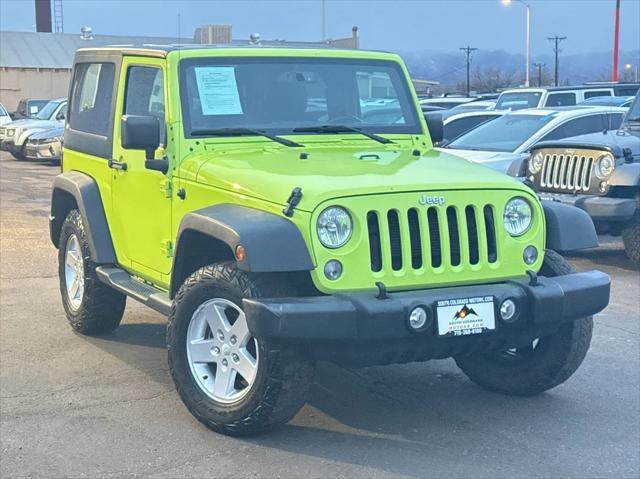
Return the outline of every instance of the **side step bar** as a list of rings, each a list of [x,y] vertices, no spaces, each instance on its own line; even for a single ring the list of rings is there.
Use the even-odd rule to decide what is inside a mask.
[[[169,316],[172,303],[167,293],[134,278],[127,272],[123,269],[111,266],[100,266],[95,270],[99,280],[111,287],[142,303],[160,313],[166,316]]]

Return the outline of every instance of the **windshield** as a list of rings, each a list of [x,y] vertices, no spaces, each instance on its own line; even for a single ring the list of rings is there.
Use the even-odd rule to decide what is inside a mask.
[[[349,126],[368,133],[399,133],[420,134],[421,130],[416,108],[403,72],[399,65],[390,61],[319,58],[196,58],[182,60],[180,66],[181,96],[185,133],[188,138],[194,135],[206,136],[206,132],[224,128],[244,128],[263,131],[273,134],[303,134],[295,129],[333,125]],[[337,133],[334,128],[312,132],[322,134]]]
[[[7,116],[8,114],[3,105],[1,103],[0,105],[0,116]]]
[[[634,101],[629,110],[625,118],[625,123],[630,122],[640,122],[640,94]]]
[[[36,116],[37,119],[44,120],[49,120],[56,109],[60,103],[59,101],[49,101],[38,113]]]
[[[510,92],[508,93],[502,93],[497,102],[495,108],[497,110],[517,110],[529,108],[535,108],[538,106],[542,92]]]
[[[554,115],[543,115],[507,114],[493,121],[483,124],[463,135],[446,146],[453,149],[505,152],[513,152],[553,119]]]

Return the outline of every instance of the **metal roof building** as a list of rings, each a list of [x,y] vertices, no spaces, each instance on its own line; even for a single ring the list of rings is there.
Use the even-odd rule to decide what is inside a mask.
[[[67,95],[74,55],[77,48],[100,47],[111,45],[169,45],[199,43],[208,43],[205,38],[216,39],[221,38],[230,39],[230,35],[202,35],[209,30],[216,31],[216,25],[206,25],[197,29],[193,38],[124,36],[92,34],[91,29],[85,27],[80,33],[55,33],[0,31],[0,102],[10,111],[14,111],[21,98],[51,98]],[[262,45],[296,46],[333,46],[347,48],[358,48],[357,28],[353,27],[351,37],[320,42],[291,42],[282,40],[260,41]],[[239,46],[251,44],[251,39],[244,40],[230,40],[229,44]]]

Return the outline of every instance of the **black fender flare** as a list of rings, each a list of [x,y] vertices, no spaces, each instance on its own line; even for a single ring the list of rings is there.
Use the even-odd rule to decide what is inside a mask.
[[[96,181],[91,177],[83,173],[72,171],[58,175],[55,179],[53,185],[51,205],[51,214],[49,219],[50,233],[51,240],[55,247],[59,248],[59,239],[62,226],[69,211],[74,208],[73,203],[68,200],[71,195],[82,217],[90,250],[92,261],[98,264],[116,264],[116,256],[102,201],[101,195]]]
[[[547,200],[542,200],[546,223],[546,248],[562,252],[581,250],[599,246],[596,229],[590,216],[586,212],[579,208],[553,201]]]
[[[171,280],[170,291],[175,292],[181,286],[177,283],[181,275],[181,266],[182,256],[189,253],[188,248],[180,243],[186,232],[193,231],[206,235],[227,245],[231,252],[235,252],[238,245],[243,245],[245,252],[245,258],[237,263],[239,268],[246,271],[266,273],[309,271],[316,267],[310,255],[305,241],[297,226],[287,218],[271,213],[248,207],[230,204],[219,204],[188,213],[182,219],[178,229]]]

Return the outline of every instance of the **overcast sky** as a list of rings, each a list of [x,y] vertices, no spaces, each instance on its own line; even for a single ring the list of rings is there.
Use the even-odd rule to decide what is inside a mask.
[[[360,27],[361,47],[397,51],[436,50],[455,50],[459,47],[469,45],[487,50],[503,50],[514,53],[523,53],[525,37],[525,7],[516,0],[506,8],[499,0],[325,0],[327,38],[350,36],[352,25]],[[65,32],[79,32],[82,25],[90,25],[96,34],[119,34],[153,36],[177,36],[179,13],[183,35],[191,37],[196,26],[207,23],[224,23],[233,25],[233,38],[247,38],[251,32],[259,32],[263,39],[318,40],[321,36],[321,0],[233,0],[63,0]],[[569,38],[562,45],[565,54],[612,50],[615,0],[529,0],[532,12],[532,55],[550,52],[551,44],[546,38],[557,33]],[[0,30],[34,31],[35,27],[34,0],[0,0]],[[622,0],[621,50],[640,50],[640,0]]]

